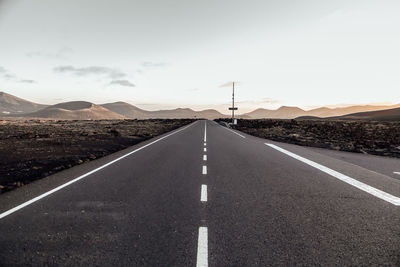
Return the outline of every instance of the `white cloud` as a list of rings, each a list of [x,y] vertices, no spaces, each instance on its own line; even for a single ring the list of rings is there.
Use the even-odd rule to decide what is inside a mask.
[[[135,87],[135,85],[131,82],[128,80],[112,80],[110,83],[110,85],[118,85],[128,87]]]

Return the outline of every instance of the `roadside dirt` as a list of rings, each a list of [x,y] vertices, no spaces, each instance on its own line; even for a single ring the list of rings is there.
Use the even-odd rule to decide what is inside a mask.
[[[189,119],[154,119],[150,120],[114,120],[92,121],[62,121],[40,120],[0,120],[0,193],[5,192],[71,167],[113,153],[148,139],[173,130],[194,121]]]
[[[237,124],[234,128],[248,134],[267,139],[282,142],[300,145],[352,152],[394,157],[400,158],[400,122],[358,121],[353,121],[313,120],[282,120],[272,119],[250,120],[239,119]],[[229,120],[216,120],[221,121],[229,122]]]

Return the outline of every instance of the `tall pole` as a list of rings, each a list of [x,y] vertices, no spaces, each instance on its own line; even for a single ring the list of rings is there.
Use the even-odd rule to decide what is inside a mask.
[[[232,124],[234,124],[234,94],[235,84],[233,81],[233,86],[232,101]]]

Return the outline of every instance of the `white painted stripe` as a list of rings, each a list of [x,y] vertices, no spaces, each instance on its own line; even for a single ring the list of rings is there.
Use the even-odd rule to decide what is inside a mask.
[[[207,202],[207,185],[202,184],[201,189],[201,202]]]
[[[203,161],[207,161],[207,155],[203,155]]]
[[[207,152],[207,148],[202,149],[205,151],[203,152]]]
[[[207,140],[206,135],[207,135],[206,130],[206,122],[208,121],[205,121],[204,135],[204,142],[208,141]]]
[[[279,151],[307,164],[328,174],[340,180],[357,188],[374,196],[390,203],[399,207],[400,203],[400,198],[363,183],[355,179],[333,170],[329,168],[300,156],[284,149],[272,144],[264,143],[268,146]]]
[[[196,267],[208,267],[208,228],[206,227],[199,227],[198,245],[197,252],[197,260]]]
[[[203,166],[202,170],[202,174],[207,174],[207,166]]]
[[[400,175],[400,172],[392,172],[395,174]]]
[[[230,131],[243,138],[244,138],[246,137],[242,135],[226,127],[220,126]]]
[[[206,143],[204,143],[204,146],[206,146]]]
[[[1,219],[27,206],[45,197],[66,187],[98,171],[107,167],[122,159],[143,149],[164,139],[170,136],[186,129],[192,125],[194,124],[190,125],[169,134],[162,137],[143,146],[122,156],[103,165],[72,180],[53,189],[36,197],[17,206],[0,214],[0,219]]]

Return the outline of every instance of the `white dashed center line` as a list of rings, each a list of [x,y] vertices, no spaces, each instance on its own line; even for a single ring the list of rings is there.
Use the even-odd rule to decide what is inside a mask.
[[[395,174],[400,175],[400,172],[392,172]]]
[[[202,170],[202,174],[205,175],[207,174],[207,166],[203,166]]]
[[[207,140],[206,135],[206,120],[205,122],[204,135],[204,142],[208,141]]]
[[[199,227],[198,245],[197,254],[197,258],[196,267],[208,267],[208,228],[206,227]],[[207,185],[203,184],[201,186],[201,199],[200,197],[201,202],[207,202]],[[204,146],[203,151],[207,153],[207,149],[206,147],[207,145],[206,140],[207,142],[206,133],[206,122],[205,120],[204,137]],[[202,174],[205,175],[207,174],[207,166],[203,164],[202,170]],[[203,155],[203,161],[207,161],[207,155]]]
[[[202,184],[201,189],[201,202],[207,202],[207,185]]]
[[[197,262],[196,267],[207,267],[208,265],[208,228],[206,227],[200,227],[199,230],[198,243],[197,258]]]

